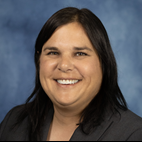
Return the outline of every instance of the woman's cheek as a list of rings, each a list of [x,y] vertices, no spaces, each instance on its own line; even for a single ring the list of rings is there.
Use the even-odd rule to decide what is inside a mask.
[[[40,70],[44,73],[45,71],[46,74],[53,73],[54,70],[57,65],[57,61],[52,59],[51,61],[51,59],[41,58],[40,61]]]

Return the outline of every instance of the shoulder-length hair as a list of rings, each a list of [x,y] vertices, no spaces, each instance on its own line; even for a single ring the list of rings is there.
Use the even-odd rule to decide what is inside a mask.
[[[127,106],[124,98],[120,90],[118,85],[117,74],[117,67],[116,62],[110,43],[107,33],[102,23],[97,16],[93,14],[90,10],[86,9],[79,9],[71,7],[67,7],[58,11],[50,17],[44,25],[39,34],[36,41],[35,48],[35,53],[34,57],[35,61],[36,71],[35,87],[33,92],[26,102],[25,107],[21,114],[19,118],[20,123],[27,115],[29,119],[30,129],[29,136],[30,140],[40,140],[40,129],[44,121],[44,118],[48,115],[48,111],[53,105],[51,101],[47,95],[42,88],[39,78],[39,69],[40,71],[39,64],[40,64],[39,60],[42,50],[44,44],[52,35],[56,29],[60,26],[73,22],[77,22],[81,24],[84,29],[94,48],[98,55],[102,68],[103,75],[102,84],[100,90],[97,95],[83,111],[82,114],[79,125],[81,126],[82,131],[86,134],[90,132],[91,128],[95,127],[101,124],[104,118],[105,113],[108,109],[116,113],[117,108],[124,109],[122,110],[127,110]]]

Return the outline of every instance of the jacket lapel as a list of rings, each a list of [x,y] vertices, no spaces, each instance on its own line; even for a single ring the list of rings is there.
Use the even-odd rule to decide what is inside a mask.
[[[47,118],[45,120],[44,127],[43,125],[42,132],[42,141],[46,141],[47,140],[47,136],[49,131],[50,125],[53,119],[54,110],[52,109],[50,109],[48,113]]]
[[[112,113],[108,113],[105,120],[103,121],[101,125],[93,129],[91,133],[89,134],[88,135],[83,133],[80,127],[77,128],[71,138],[70,141],[98,141],[102,138],[104,133],[108,130],[113,123],[113,120],[111,119],[112,115]]]
[[[105,119],[100,126],[97,127],[93,129],[91,133],[87,135],[83,133],[80,126],[75,130],[70,140],[71,141],[98,141],[102,138],[104,133],[108,130],[113,123],[113,120],[111,119],[113,115],[113,113],[112,112],[108,112],[106,115]],[[49,112],[44,124],[43,128],[42,129],[42,141],[46,141],[47,137],[51,122],[52,122],[54,110],[52,108]]]

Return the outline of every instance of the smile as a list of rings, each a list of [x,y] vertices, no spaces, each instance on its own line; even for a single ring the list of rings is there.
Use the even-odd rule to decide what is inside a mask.
[[[80,81],[78,80],[56,80],[59,84],[63,84],[67,85],[74,84]]]

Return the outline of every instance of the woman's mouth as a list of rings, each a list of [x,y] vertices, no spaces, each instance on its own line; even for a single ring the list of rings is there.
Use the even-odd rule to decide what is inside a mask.
[[[62,85],[69,85],[77,83],[82,80],[78,80],[68,79],[58,79],[55,81]]]
[[[74,84],[78,82],[80,80],[58,80],[56,81],[60,84],[66,84],[66,85],[70,84]]]

